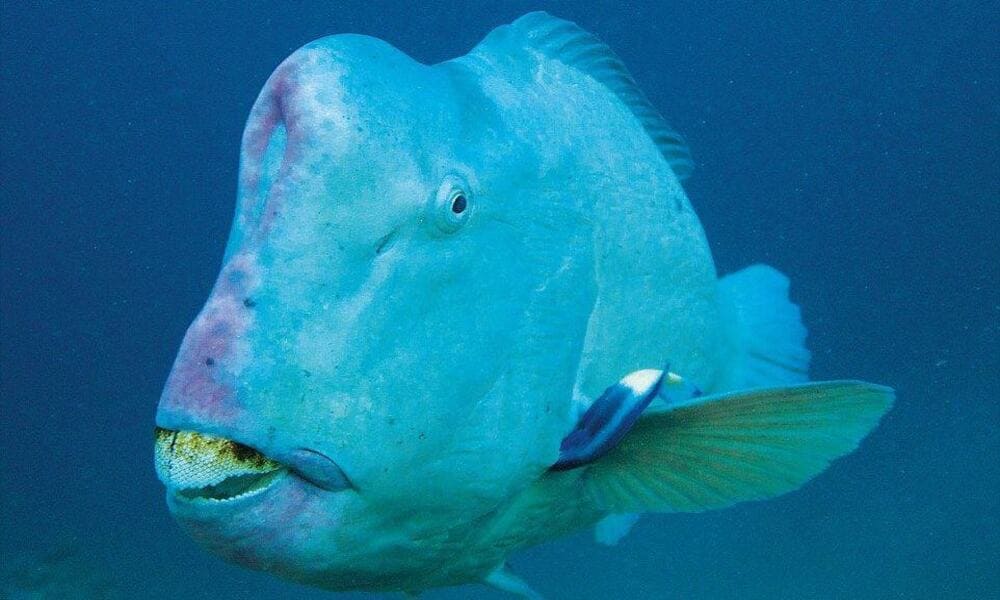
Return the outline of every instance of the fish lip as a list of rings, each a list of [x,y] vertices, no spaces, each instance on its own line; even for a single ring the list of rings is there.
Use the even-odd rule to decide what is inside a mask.
[[[358,491],[357,487],[339,464],[321,451],[309,448],[299,448],[290,452],[279,454],[275,459],[283,464],[288,465],[294,475],[317,488],[330,492],[340,492],[350,490]]]

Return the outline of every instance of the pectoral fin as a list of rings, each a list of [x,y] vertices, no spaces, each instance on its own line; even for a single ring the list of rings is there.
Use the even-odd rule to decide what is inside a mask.
[[[631,431],[599,459],[587,466],[585,490],[596,507],[609,512],[695,512],[723,507],[742,501],[767,499],[796,489],[828,467],[831,461],[854,450],[862,438],[870,432],[892,405],[894,394],[892,389],[860,381],[832,381],[697,397],[646,413],[632,423]]]

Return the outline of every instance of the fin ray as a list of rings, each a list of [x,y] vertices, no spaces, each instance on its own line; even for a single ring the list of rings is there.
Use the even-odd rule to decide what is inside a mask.
[[[620,58],[603,42],[574,23],[554,17],[544,12],[532,12],[521,17],[508,26],[510,31],[524,40],[527,46],[591,76],[613,93],[630,109],[667,161],[678,178],[683,181],[689,177],[694,167],[689,148],[681,135],[670,127],[640,89]]]

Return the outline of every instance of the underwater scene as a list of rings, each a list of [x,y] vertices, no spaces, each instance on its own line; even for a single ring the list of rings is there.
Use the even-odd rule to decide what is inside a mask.
[[[98,598],[750,599],[1000,598],[1000,7],[996,2],[716,3],[623,1],[379,2],[301,0],[205,3],[9,2],[0,11],[0,599]]]

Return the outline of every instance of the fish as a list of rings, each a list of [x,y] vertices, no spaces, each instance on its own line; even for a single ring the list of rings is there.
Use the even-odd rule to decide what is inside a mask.
[[[185,335],[157,406],[153,457],[169,510],[184,531],[207,551],[245,567],[323,589],[407,592],[479,582],[531,599],[541,596],[506,566],[511,554],[593,525],[598,539],[613,544],[645,513],[700,512],[791,493],[857,447],[894,403],[893,389],[857,380],[809,382],[806,330],[784,274],[762,263],[719,277],[702,226],[682,186],[694,167],[686,141],[661,117],[611,48],[575,24],[537,11],[497,28],[464,56],[427,66],[373,37],[340,33],[307,44],[276,67],[253,105],[242,137],[236,209],[220,272],[207,301]]]

